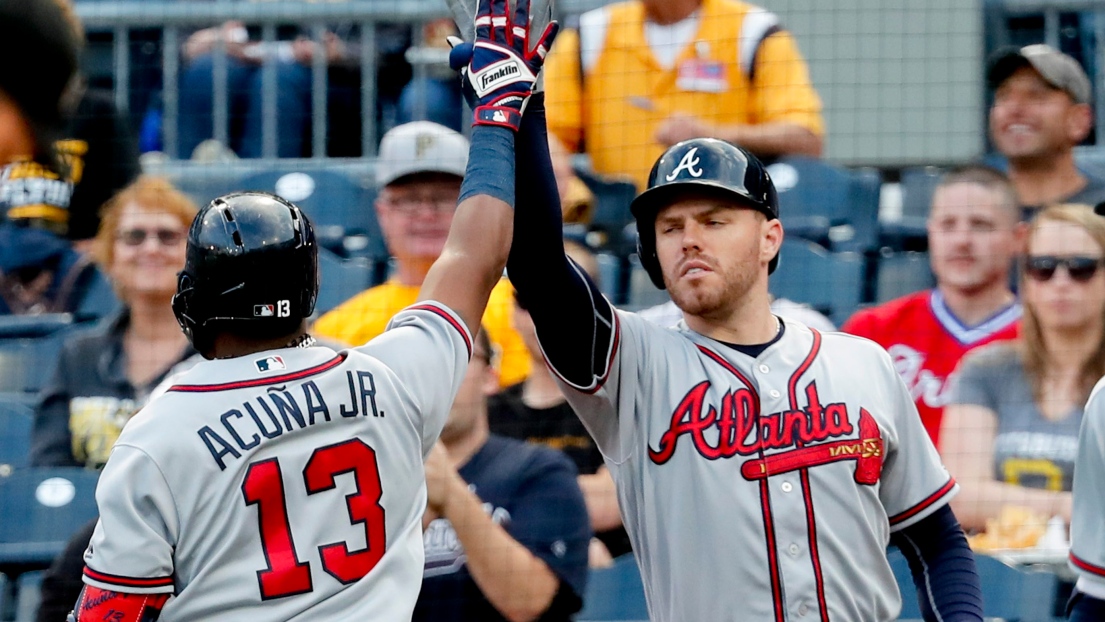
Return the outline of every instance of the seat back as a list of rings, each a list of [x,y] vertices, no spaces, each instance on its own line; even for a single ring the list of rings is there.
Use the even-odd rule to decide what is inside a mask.
[[[643,621],[648,619],[647,605],[642,581],[637,564],[632,554],[626,554],[616,558],[612,567],[591,570],[589,576],[582,609],[574,618],[579,621]]]
[[[37,619],[41,600],[41,588],[44,571],[32,571],[19,574],[15,584],[16,593],[15,610],[15,622],[30,622]]]
[[[881,177],[874,169],[851,170],[831,165],[819,159],[795,156],[783,158],[767,167],[778,192],[781,220],[788,234],[815,242],[834,250],[862,252],[876,247]]]
[[[595,203],[588,229],[601,234],[602,243],[597,245],[599,249],[623,256],[633,252],[636,247],[629,243],[625,233],[627,227],[635,222],[629,207],[637,193],[637,188],[631,181],[607,178],[589,171],[577,170],[576,174],[594,195]]]
[[[786,240],[781,248],[779,267],[769,280],[769,289],[776,298],[783,298],[806,304],[825,314],[838,326],[858,307],[863,292],[864,280],[864,260],[862,255],[852,252],[830,252],[816,244],[803,240]]]
[[[20,400],[9,394],[0,394],[0,478],[10,475],[13,470],[28,466],[34,416],[33,412],[27,402]]]
[[[875,295],[875,302],[879,304],[918,291],[929,289],[935,286],[935,278],[931,270],[928,253],[907,251],[881,253],[878,259],[878,271]]]
[[[319,256],[320,286],[316,307],[316,314],[320,316],[373,285],[373,267],[367,258],[359,257],[343,259],[326,249],[320,249]]]
[[[0,479],[0,567],[16,565],[46,568],[61,551],[72,535],[81,527],[98,516],[95,495],[98,472],[76,467],[53,467],[49,468],[29,468],[14,471],[10,476]]]
[[[75,324],[70,314],[46,314],[35,316],[0,316],[0,393],[37,393],[51,376],[64,340],[78,327],[83,327],[88,325]]]

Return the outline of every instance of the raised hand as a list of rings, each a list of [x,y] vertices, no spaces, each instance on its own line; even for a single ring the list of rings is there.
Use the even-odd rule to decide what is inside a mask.
[[[545,58],[559,29],[558,22],[552,21],[538,39],[536,45],[531,45],[528,27],[530,0],[518,0],[513,15],[509,15],[508,0],[479,0],[475,22],[475,41],[470,45],[455,38],[449,39],[454,48],[450,56],[450,65],[461,70],[465,95],[475,112],[474,124],[505,126],[514,130],[518,129],[525,104],[532,92]]]

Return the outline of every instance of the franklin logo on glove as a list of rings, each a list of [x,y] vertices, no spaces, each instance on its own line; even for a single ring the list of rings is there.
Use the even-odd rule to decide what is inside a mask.
[[[520,69],[514,61],[507,61],[498,67],[493,66],[484,71],[489,72],[480,76],[480,86],[482,91],[486,92],[510,81],[520,75]]]

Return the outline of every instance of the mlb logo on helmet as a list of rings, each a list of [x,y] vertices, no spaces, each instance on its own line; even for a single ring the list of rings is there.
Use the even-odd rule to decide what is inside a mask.
[[[275,316],[275,305],[254,305],[254,317],[271,317]]]
[[[285,370],[287,367],[281,356],[271,356],[260,360],[256,360],[255,363],[259,373],[265,373],[280,370]]]

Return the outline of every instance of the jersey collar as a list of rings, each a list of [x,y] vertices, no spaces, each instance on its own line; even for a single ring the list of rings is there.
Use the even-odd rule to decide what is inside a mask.
[[[933,289],[929,298],[930,307],[938,323],[952,336],[961,343],[965,345],[972,345],[989,337],[1001,330],[1020,320],[1023,310],[1021,304],[1016,300],[998,311],[989,318],[974,326],[967,326],[951,311],[939,289]]]

